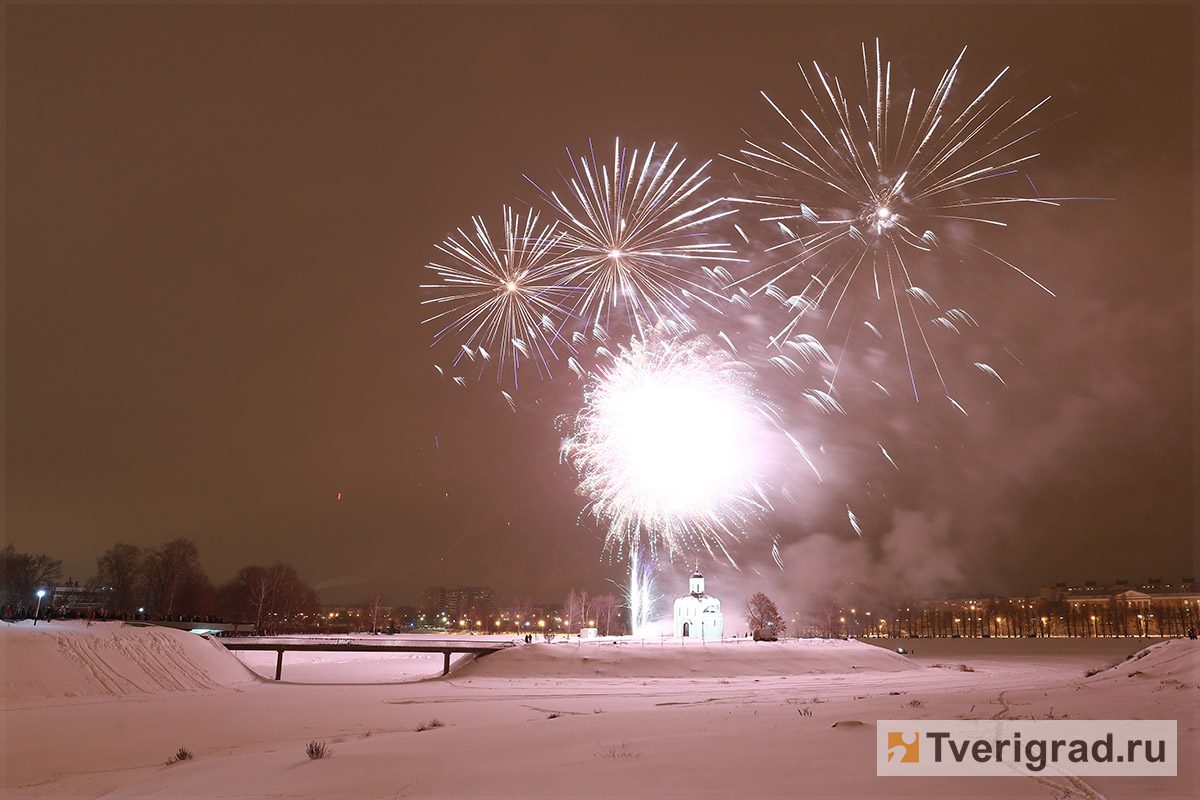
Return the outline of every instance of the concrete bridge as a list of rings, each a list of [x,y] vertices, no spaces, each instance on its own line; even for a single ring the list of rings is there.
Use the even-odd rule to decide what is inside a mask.
[[[275,680],[281,680],[283,656],[286,651],[309,652],[373,652],[442,653],[444,658],[442,675],[449,673],[451,655],[455,653],[473,654],[479,657],[514,647],[515,642],[457,643],[443,642],[424,644],[379,644],[356,642],[337,642],[321,641],[317,642],[241,641],[237,639],[217,638],[215,640],[231,651],[277,652]]]

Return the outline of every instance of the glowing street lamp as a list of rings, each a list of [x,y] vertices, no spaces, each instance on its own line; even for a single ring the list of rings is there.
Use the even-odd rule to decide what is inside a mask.
[[[37,603],[37,610],[35,611],[34,626],[36,626],[40,613],[40,608],[42,600],[46,593],[45,589],[40,588],[36,591]]]

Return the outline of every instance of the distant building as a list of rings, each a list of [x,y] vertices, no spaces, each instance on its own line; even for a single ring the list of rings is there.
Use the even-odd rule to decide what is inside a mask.
[[[674,635],[678,637],[691,637],[709,639],[720,639],[723,635],[723,616],[719,599],[706,594],[703,575],[698,571],[693,573],[689,581],[689,594],[677,599],[674,604]]]
[[[112,603],[113,592],[110,588],[104,587],[93,588],[80,585],[76,582],[71,582],[66,585],[52,587],[47,605],[59,612],[66,613],[79,613],[97,611],[108,607]]]
[[[443,586],[430,586],[424,592],[422,598],[421,611],[429,620],[448,614],[449,605],[447,588]]]
[[[1191,627],[1200,627],[1200,597],[1193,577],[1185,577],[1175,581],[1154,578],[1138,581],[1120,579],[1107,584],[1092,580],[1073,583],[1063,582],[1042,589],[1038,596],[997,596],[979,595],[936,599],[894,599],[892,603],[871,603],[867,605],[843,605],[833,600],[789,613],[789,630],[801,636],[842,637],[986,638],[991,637],[1160,637],[1185,636]]]
[[[447,626],[473,626],[478,627],[477,623],[491,619],[495,611],[495,596],[492,588],[485,586],[464,586],[454,587],[432,586],[427,588],[423,594],[421,610],[427,622],[436,622],[442,619]]]
[[[1196,582],[1194,577],[1184,577],[1176,581],[1166,581],[1162,578],[1149,578],[1139,582],[1132,583],[1125,578],[1106,585],[1093,580],[1088,580],[1080,584],[1057,583],[1052,587],[1043,588],[1040,593],[1043,598],[1059,600],[1071,600],[1078,597],[1108,598],[1131,590],[1153,596],[1190,596],[1196,594]]]

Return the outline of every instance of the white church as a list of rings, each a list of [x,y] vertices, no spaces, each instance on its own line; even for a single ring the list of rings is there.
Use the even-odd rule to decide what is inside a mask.
[[[689,594],[674,600],[674,636],[679,637],[691,637],[707,639],[720,639],[723,635],[723,617],[719,600],[712,596],[705,594],[704,577],[698,570],[692,574],[689,583]]]

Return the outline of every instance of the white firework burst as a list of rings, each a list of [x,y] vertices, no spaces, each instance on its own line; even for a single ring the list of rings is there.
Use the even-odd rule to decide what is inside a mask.
[[[808,99],[797,106],[779,104],[764,92],[762,96],[785,125],[779,137],[768,140],[747,139],[743,148],[725,159],[759,173],[774,184],[769,191],[735,199],[748,207],[766,209],[759,219],[784,236],[781,242],[765,249],[772,262],[738,281],[779,298],[791,310],[791,321],[772,341],[783,343],[803,318],[818,308],[826,309],[830,326],[849,293],[859,292],[881,303],[886,314],[894,319],[916,395],[911,349],[915,342],[926,352],[944,390],[946,385],[925,330],[930,324],[957,331],[928,310],[935,300],[913,281],[912,260],[943,246],[1003,265],[1052,295],[1048,288],[1027,272],[948,224],[996,229],[1008,227],[1005,212],[1021,205],[1058,206],[1062,201],[1093,198],[1041,197],[1028,179],[1032,193],[991,190],[1040,154],[1023,149],[1044,124],[1037,117],[1051,98],[1023,104],[997,90],[1008,70],[1007,66],[980,90],[961,93],[959,75],[965,47],[927,96],[913,88],[904,93],[893,87],[892,63],[881,59],[878,39],[872,52],[862,45],[862,95],[816,63],[799,65]],[[879,330],[868,322],[866,327],[878,338]]]
[[[607,366],[600,368],[586,389],[584,406],[571,421],[561,458],[572,465],[580,476],[579,492],[588,499],[592,515],[608,524],[608,547],[631,554],[644,544],[651,555],[663,544],[669,553],[705,551],[731,560],[726,544],[747,532],[748,523],[769,507],[763,488],[771,439],[778,431],[776,417],[751,388],[749,369],[705,337],[666,339],[653,336],[645,342],[635,338]]]
[[[720,199],[705,199],[701,191],[710,178],[706,174],[710,161],[685,170],[686,160],[676,156],[677,144],[664,149],[653,143],[645,152],[624,148],[618,138],[614,144],[611,163],[603,163],[591,149],[587,155],[576,157],[568,153],[572,168],[565,193],[537,187],[558,217],[562,236],[558,248],[567,282],[581,288],[572,311],[586,326],[624,322],[641,333],[665,320],[690,328],[689,308],[697,302],[716,308],[725,299],[714,287],[707,270],[740,260],[732,244],[715,240],[706,229],[710,222],[733,213]]]
[[[436,247],[444,257],[425,265],[438,279],[420,287],[429,295],[421,301],[436,311],[422,323],[438,326],[433,338],[434,346],[449,340],[455,347],[453,362],[457,367],[472,361],[480,375],[494,362],[498,379],[508,375],[515,385],[522,363],[533,362],[543,378],[551,376],[551,363],[571,348],[561,330],[570,318],[570,306],[579,293],[564,280],[560,247],[563,234],[553,225],[541,225],[536,211],[521,215],[505,205],[499,233],[494,237],[482,217],[475,216],[468,230],[459,229]]]

